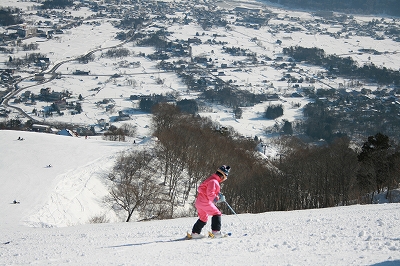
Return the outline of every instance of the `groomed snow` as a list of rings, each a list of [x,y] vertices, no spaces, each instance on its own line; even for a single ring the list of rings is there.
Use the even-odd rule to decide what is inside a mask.
[[[112,164],[119,151],[130,148],[146,148],[146,141],[135,144],[129,143],[107,142],[97,139],[78,138],[38,133],[14,131],[0,131],[0,149],[2,153],[0,160],[0,265],[190,265],[391,265],[400,265],[400,205],[396,203],[389,204],[361,205],[312,210],[233,215],[228,213],[222,216],[223,230],[232,233],[230,238],[181,241],[172,241],[185,235],[197,218],[193,217],[157,221],[124,223],[116,221],[106,224],[91,224],[87,221],[94,216],[106,213],[112,217],[111,212],[101,204],[101,199],[107,192],[104,182],[104,175]],[[21,203],[13,204],[14,199]],[[21,142],[18,137],[25,138]]]

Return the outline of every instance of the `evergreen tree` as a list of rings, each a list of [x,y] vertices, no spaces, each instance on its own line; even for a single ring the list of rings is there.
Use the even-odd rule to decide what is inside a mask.
[[[284,124],[282,128],[282,130],[285,134],[292,135],[293,133],[292,123],[286,120],[284,120]]]
[[[381,133],[378,133],[374,136],[369,136],[367,141],[363,144],[361,153],[358,155],[358,159],[361,164],[360,170],[358,174],[358,182],[362,189],[371,190],[376,190],[379,194],[383,189],[386,184],[389,178],[389,172],[390,168],[389,161],[389,150],[390,146],[389,141],[389,137]]]
[[[274,119],[279,117],[283,115],[283,109],[282,105],[272,105],[268,107],[265,113],[265,117],[269,119]]]

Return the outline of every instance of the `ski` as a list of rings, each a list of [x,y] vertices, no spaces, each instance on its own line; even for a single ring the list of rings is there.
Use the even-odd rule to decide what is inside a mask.
[[[172,241],[176,241],[193,240],[210,239],[215,239],[228,237],[232,235],[233,234],[229,232],[227,233],[222,233],[222,235],[220,236],[215,236],[212,232],[208,232],[208,234],[206,235],[201,235],[197,237],[193,237],[191,233],[187,232],[186,236],[185,237],[171,240]]]
[[[184,238],[173,239],[169,241],[176,241],[193,240],[210,239],[215,239],[228,237],[232,235],[232,233],[222,233],[222,235],[217,237],[209,231],[207,235],[200,235],[200,237],[192,237],[192,234],[188,232],[187,232],[186,236],[182,237]]]
[[[229,233],[221,233],[221,235],[219,236],[215,236],[212,232],[208,232],[208,237],[214,239],[219,238],[223,238],[228,237],[232,235],[229,231]]]
[[[193,237],[191,233],[187,232],[187,234],[185,238],[187,240],[191,240],[191,239],[195,240],[207,238],[208,237],[207,235],[203,235],[201,234],[195,237]]]

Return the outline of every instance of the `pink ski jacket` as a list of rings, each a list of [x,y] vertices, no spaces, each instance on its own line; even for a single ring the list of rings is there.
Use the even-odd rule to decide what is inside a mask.
[[[222,215],[218,208],[214,205],[213,201],[218,195],[220,191],[220,183],[221,179],[218,175],[214,173],[204,181],[200,185],[198,189],[198,195],[195,204],[200,220],[207,222],[209,215]]]

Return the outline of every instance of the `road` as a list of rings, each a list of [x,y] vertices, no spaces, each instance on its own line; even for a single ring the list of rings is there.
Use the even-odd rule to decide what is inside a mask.
[[[83,55],[68,59],[60,62],[56,64],[49,70],[36,73],[23,79],[22,78],[18,80],[12,85],[14,89],[6,95],[4,96],[3,100],[0,104],[0,106],[5,106],[3,107],[14,109],[23,116],[30,120],[31,120],[35,123],[40,123],[40,122],[28,114],[22,109],[18,107],[9,104],[9,101],[16,95],[29,88],[35,87],[36,86],[40,86],[51,81],[57,77],[56,70],[63,64],[72,61],[77,60],[78,58],[90,55],[98,51],[119,47],[132,40],[135,32],[131,32],[131,37],[124,41],[116,45],[109,47],[98,48],[94,49]],[[30,79],[34,78],[35,74],[40,74],[38,73],[46,74],[50,74],[51,77],[35,84],[28,86],[19,88],[18,84],[22,82],[22,81],[26,79]]]

